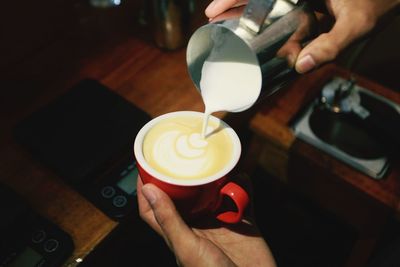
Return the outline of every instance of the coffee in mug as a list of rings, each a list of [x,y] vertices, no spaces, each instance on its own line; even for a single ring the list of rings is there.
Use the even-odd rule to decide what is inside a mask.
[[[233,157],[234,144],[232,139],[234,138],[229,132],[229,128],[221,121],[214,121],[209,124],[205,138],[201,134],[203,119],[198,116],[193,116],[193,114],[184,113],[177,116],[171,117],[161,121],[152,127],[147,133],[144,139],[143,148],[144,158],[149,165],[160,173],[179,179],[191,180],[192,179],[201,179],[217,173],[230,163]]]

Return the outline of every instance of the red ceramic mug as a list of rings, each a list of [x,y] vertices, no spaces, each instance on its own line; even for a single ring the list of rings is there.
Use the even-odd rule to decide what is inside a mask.
[[[219,220],[225,223],[236,223],[241,221],[244,211],[249,202],[249,198],[248,194],[241,186],[230,179],[230,173],[237,163],[240,157],[241,149],[240,141],[234,130],[221,120],[213,116],[210,116],[210,121],[219,125],[218,129],[223,129],[228,135],[232,144],[232,152],[227,164],[213,174],[194,179],[178,179],[162,173],[154,168],[147,162],[143,152],[143,144],[147,134],[152,128],[164,120],[181,116],[192,116],[196,118],[203,118],[204,114],[199,112],[189,111],[179,111],[162,115],[153,119],[143,126],[136,137],[134,145],[134,152],[139,173],[144,184],[151,183],[157,186],[171,197],[182,216],[187,219],[194,219],[203,216],[214,216]],[[235,208],[230,210],[221,210],[222,203],[224,198],[230,198],[234,204]]]

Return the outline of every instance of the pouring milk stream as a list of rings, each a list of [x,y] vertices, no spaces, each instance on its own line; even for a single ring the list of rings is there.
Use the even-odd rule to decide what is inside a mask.
[[[261,70],[257,62],[251,62],[248,58],[253,58],[244,43],[233,42],[229,36],[219,34],[218,30],[211,35],[214,42],[214,46],[202,67],[200,84],[201,94],[205,107],[204,117],[202,131],[202,137],[206,139],[206,132],[208,121],[210,114],[219,111],[239,112],[248,108],[255,103],[260,93],[262,84],[262,77]]]

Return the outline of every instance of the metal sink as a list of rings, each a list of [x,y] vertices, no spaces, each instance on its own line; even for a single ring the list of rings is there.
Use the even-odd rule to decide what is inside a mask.
[[[390,163],[389,158],[388,147],[378,133],[371,131],[365,127],[362,119],[351,113],[335,113],[329,110],[319,108],[320,98],[318,98],[309,105],[294,121],[291,126],[296,136],[300,139],[337,158],[338,159],[373,178],[378,179],[382,178],[387,171]],[[354,86],[364,105],[382,111],[391,113],[400,118],[400,106],[391,101],[376,94],[362,87],[356,85]],[[324,86],[334,86],[346,81],[342,78],[337,77]]]
[[[324,110],[313,109],[309,117],[309,127],[316,137],[327,144],[331,145],[353,157],[365,159],[373,159],[385,157],[385,151],[383,146],[375,138],[362,128],[357,126],[360,123],[358,118],[349,114],[337,114]]]

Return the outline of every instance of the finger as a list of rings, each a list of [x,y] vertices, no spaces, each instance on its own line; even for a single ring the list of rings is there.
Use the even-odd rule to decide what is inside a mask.
[[[330,61],[336,58],[337,55],[347,46],[352,42],[370,30],[373,26],[371,22],[368,21],[362,13],[358,16],[355,14],[351,16],[342,16],[338,17],[336,22],[330,32],[322,34],[315,39],[305,47],[303,48],[298,57],[295,67],[297,72],[301,73],[305,73],[322,64]]]
[[[154,216],[168,244],[172,246],[171,249],[177,254],[183,253],[194,246],[197,241],[197,237],[186,224],[178,213],[171,199],[162,191],[153,184],[147,184],[142,187],[143,195],[151,206]]]
[[[310,36],[313,30],[313,26],[314,20],[310,16],[302,15],[301,22],[297,27],[294,33],[290,37],[288,41],[281,47],[277,53],[278,57],[286,58],[289,66],[294,67],[297,59],[302,49],[302,42],[309,36]]]
[[[152,209],[149,203],[142,193],[142,191],[143,183],[139,175],[137,182],[137,194],[139,213],[141,218],[154,230],[160,235],[162,236],[163,234],[162,230],[157,222]]]
[[[243,6],[239,7],[237,7],[230,9],[227,11],[211,19],[210,18],[210,22],[214,22],[224,20],[240,17],[243,12],[243,11],[245,7]]]
[[[282,46],[277,53],[277,56],[281,58],[286,58],[287,62],[290,67],[294,67],[296,62],[296,60],[301,50],[301,46],[299,42],[297,41],[292,41],[290,40]]]
[[[206,17],[213,18],[219,15],[229,9],[235,7],[243,5],[247,3],[247,1],[243,0],[213,0],[208,6],[205,10]]]

